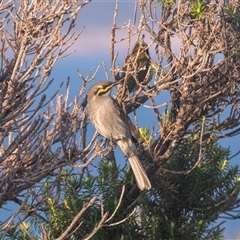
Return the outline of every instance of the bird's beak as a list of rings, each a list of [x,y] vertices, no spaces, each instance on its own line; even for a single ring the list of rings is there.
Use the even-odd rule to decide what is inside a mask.
[[[117,85],[122,84],[123,80],[121,80],[117,82],[112,82],[114,83],[110,86],[113,87]]]

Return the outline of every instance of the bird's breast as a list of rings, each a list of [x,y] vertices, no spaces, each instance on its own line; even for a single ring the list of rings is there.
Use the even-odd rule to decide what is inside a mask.
[[[91,114],[89,114],[91,120],[98,132],[106,138],[111,140],[117,140],[127,138],[131,138],[131,133],[128,125],[122,117],[114,102],[114,100],[110,97],[103,97],[97,98],[96,97],[96,101],[92,102],[89,106],[89,112],[91,112]]]

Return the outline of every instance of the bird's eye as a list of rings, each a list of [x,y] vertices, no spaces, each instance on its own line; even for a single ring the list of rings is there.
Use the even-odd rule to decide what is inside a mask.
[[[102,86],[98,89],[97,94],[98,95],[99,95],[103,94],[107,92],[111,89],[111,86]]]

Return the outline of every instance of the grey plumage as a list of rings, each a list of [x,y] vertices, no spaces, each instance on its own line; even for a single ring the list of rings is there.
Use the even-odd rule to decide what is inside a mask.
[[[131,133],[126,116],[120,107],[114,99],[110,95],[111,90],[116,84],[112,82],[108,81],[102,81],[95,84],[89,89],[87,98],[88,102],[88,111],[89,117],[96,130],[107,139],[116,141],[123,152],[127,156],[134,173],[139,189],[151,189],[151,184],[137,156],[137,150],[132,142],[131,137]]]

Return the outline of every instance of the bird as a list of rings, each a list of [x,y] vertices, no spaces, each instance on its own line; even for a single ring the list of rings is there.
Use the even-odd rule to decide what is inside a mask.
[[[145,79],[149,70],[149,68],[151,65],[151,60],[149,52],[148,45],[141,39],[140,41],[136,43],[132,50],[131,54],[126,57],[123,68],[122,69],[122,73],[120,78],[125,80],[126,82],[126,86],[129,93],[136,91],[139,87],[138,82],[146,85],[147,84],[151,81],[152,75],[150,74],[148,79]]]
[[[96,83],[88,89],[87,97],[88,107],[87,107],[89,118],[93,125],[100,134],[107,139],[116,142],[127,157],[129,161],[134,174],[136,179],[137,185],[140,190],[148,190],[151,188],[151,184],[143,167],[139,160],[137,150],[135,146],[132,141],[132,136],[130,128],[128,124],[127,116],[126,116],[116,100],[111,97],[111,91],[113,87],[120,83],[104,80]]]

